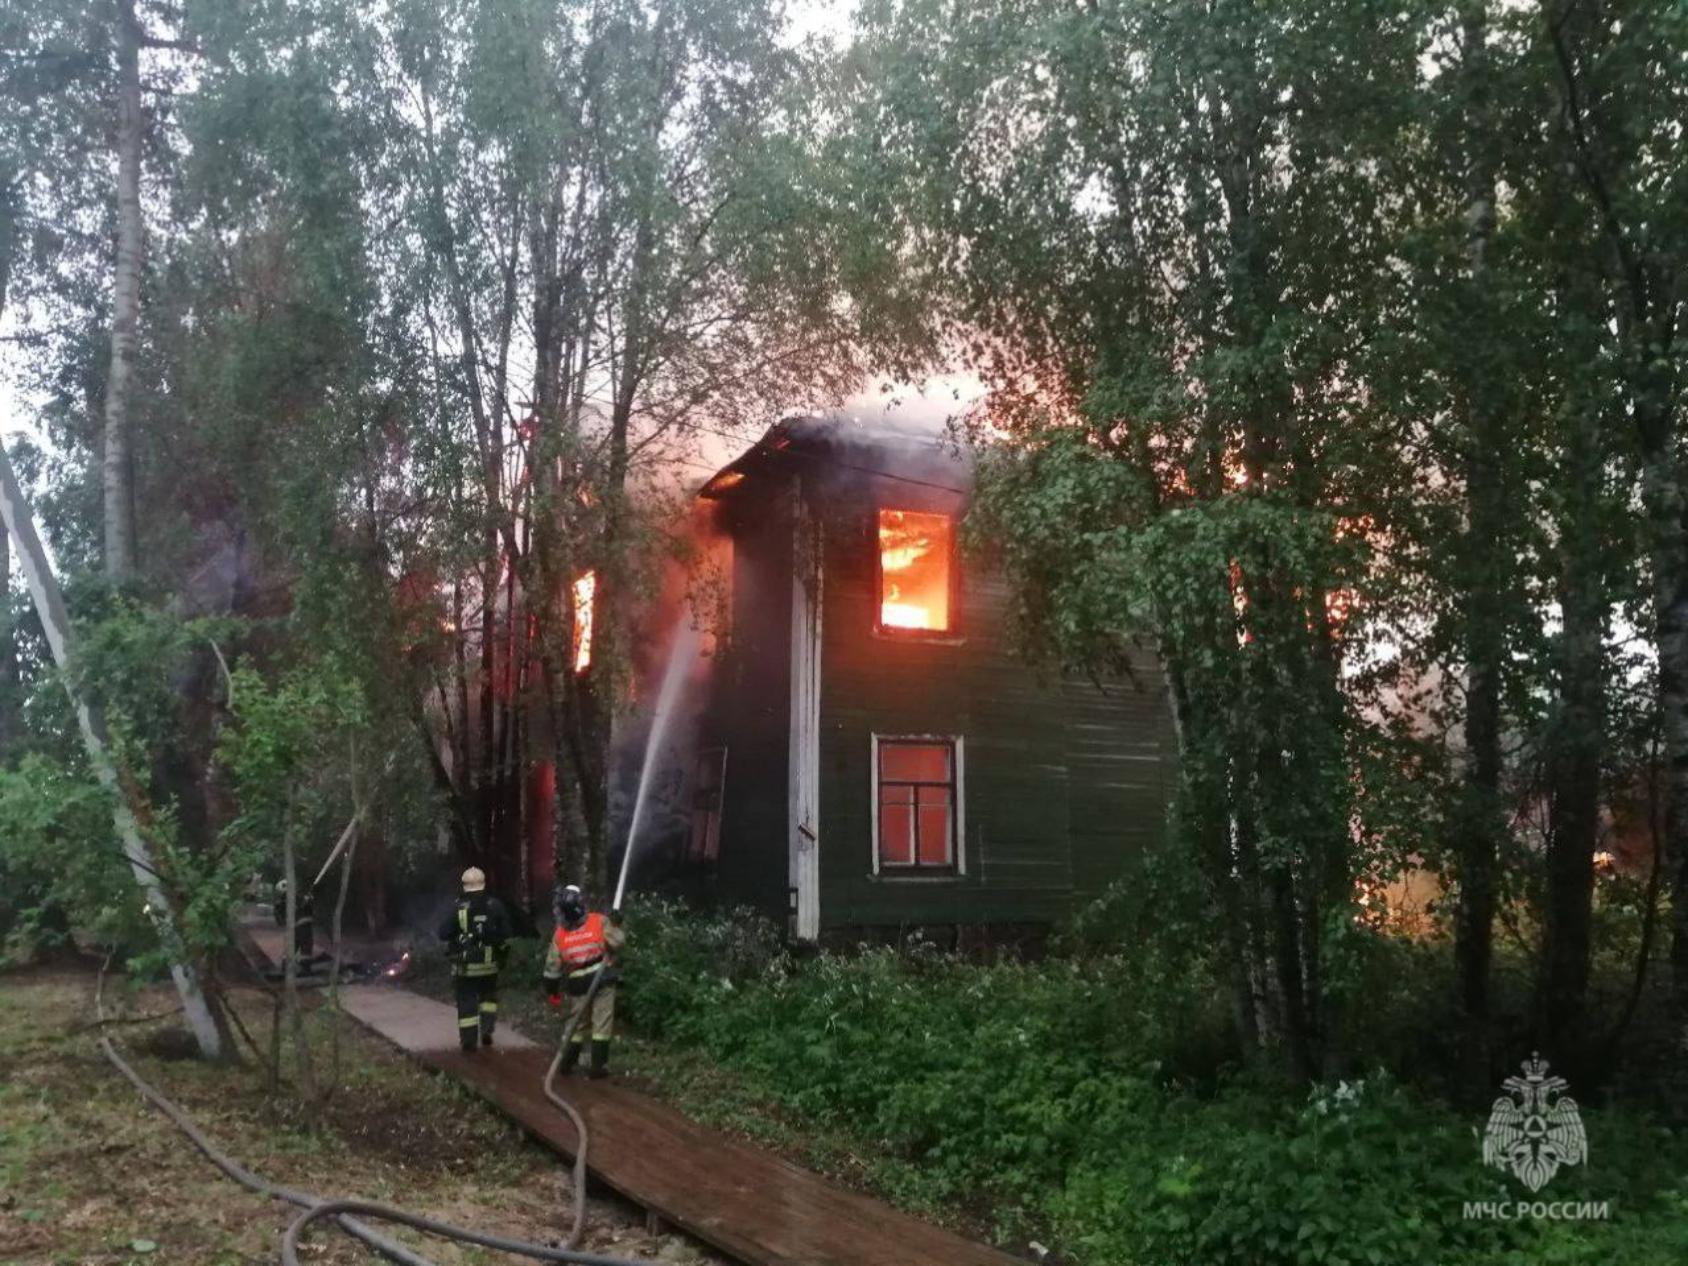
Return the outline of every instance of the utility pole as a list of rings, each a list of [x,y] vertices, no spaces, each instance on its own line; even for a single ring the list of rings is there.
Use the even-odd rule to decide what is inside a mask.
[[[31,511],[20,489],[8,455],[0,447],[0,515],[13,542],[53,657],[62,674],[67,667],[72,629],[58,584],[40,540]],[[102,715],[79,698],[66,677],[65,682],[93,768],[100,782],[111,795],[115,828],[152,918],[156,921],[167,945],[176,944],[173,912],[109,753]],[[202,1055],[209,1059],[221,1058],[222,1038],[192,966],[185,961],[172,962],[171,973]]]

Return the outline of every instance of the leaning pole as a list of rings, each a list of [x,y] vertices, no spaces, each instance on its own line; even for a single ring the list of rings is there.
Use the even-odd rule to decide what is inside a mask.
[[[12,539],[51,652],[65,682],[94,771],[111,796],[115,828],[151,916],[156,920],[168,946],[179,946],[172,909],[109,753],[102,716],[79,697],[65,674],[72,632],[61,592],[38,535],[31,510],[20,489],[8,456],[0,445],[0,515]],[[193,968],[185,961],[172,962],[171,973],[202,1055],[209,1059],[220,1058],[223,1042]]]

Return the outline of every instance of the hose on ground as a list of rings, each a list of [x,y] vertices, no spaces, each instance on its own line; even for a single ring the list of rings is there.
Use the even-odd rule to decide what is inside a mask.
[[[99,1038],[99,1048],[133,1087],[186,1135],[212,1163],[228,1177],[259,1194],[301,1207],[303,1211],[289,1227],[283,1241],[283,1266],[298,1266],[297,1242],[304,1229],[321,1218],[332,1217],[346,1231],[400,1266],[436,1266],[432,1261],[378,1231],[352,1215],[356,1214],[412,1227],[440,1237],[470,1243],[534,1260],[578,1266],[652,1266],[644,1262],[577,1252],[571,1244],[559,1247],[499,1237],[425,1218],[394,1207],[366,1201],[333,1200],[276,1184],[243,1167],[220,1150],[195,1124],[184,1111],[149,1084],[122,1057],[108,1037]],[[585,1132],[577,1158],[577,1207],[584,1209],[583,1159]]]
[[[118,1053],[109,1038],[101,1037],[97,1043],[108,1059],[142,1096],[182,1131],[225,1176],[264,1196],[312,1210],[326,1204],[323,1199],[313,1194],[275,1184],[241,1166],[210,1141],[184,1112],[145,1081]],[[352,1218],[340,1219],[342,1228],[387,1258],[404,1266],[433,1266],[429,1261],[381,1233]]]
[[[313,1222],[330,1217],[343,1218],[352,1214],[400,1223],[431,1234],[541,1261],[573,1264],[577,1266],[630,1266],[625,1260],[583,1253],[561,1248],[552,1248],[470,1231],[379,1204],[355,1200],[336,1200],[323,1203],[305,1211],[289,1225],[283,1239],[282,1266],[299,1266],[298,1245],[303,1233]]]
[[[557,1092],[555,1085],[565,1053],[568,1049],[577,1026],[591,1013],[593,1002],[605,974],[601,971],[594,975],[581,1005],[564,1025],[555,1054],[548,1068],[542,1087],[546,1098],[569,1119],[577,1137],[573,1169],[573,1202],[571,1226],[563,1241],[565,1247],[572,1249],[577,1245],[584,1229],[587,1168],[588,1132],[583,1115]]]

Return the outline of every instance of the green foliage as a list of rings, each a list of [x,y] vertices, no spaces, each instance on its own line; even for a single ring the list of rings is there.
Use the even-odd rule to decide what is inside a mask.
[[[212,643],[230,640],[240,629],[240,621],[214,618],[189,619],[133,601],[97,583],[80,586],[76,594],[75,658],[68,676],[76,695],[103,712],[116,740],[141,744],[139,769],[145,769],[146,754],[184,742],[182,682],[191,675],[215,673]]]
[[[115,834],[110,795],[93,779],[54,675],[36,683],[41,700],[27,711],[32,747],[13,769],[0,769],[0,862],[0,927],[11,959],[76,938],[122,948],[137,975],[156,975],[184,952],[194,961],[208,962],[229,944],[233,914],[256,872],[276,865],[279,840],[288,832],[301,847],[309,832],[337,831],[351,813],[352,779],[372,780],[370,717],[361,683],[342,661],[326,656],[278,673],[274,683],[249,666],[225,678],[213,646],[237,644],[245,630],[231,620],[185,620],[85,586],[75,596],[82,615],[70,681],[103,714],[113,758],[174,910],[178,944],[159,943]],[[183,687],[197,676],[233,705],[233,725],[193,717],[194,691]],[[200,787],[183,787],[179,770],[204,768],[225,815],[215,826],[198,817]]]
[[[323,781],[344,770],[350,742],[364,721],[365,709],[356,683],[336,673],[334,664],[314,663],[287,671],[276,683],[266,682],[254,669],[242,668],[233,675],[234,710],[239,723],[224,733],[218,754],[239,796],[241,811],[230,827],[236,834],[274,839],[296,828],[298,814],[321,793]]]
[[[145,976],[161,970],[181,952],[200,959],[227,946],[230,912],[250,874],[250,859],[182,831],[180,800],[172,776],[195,741],[183,715],[182,681],[206,670],[213,638],[230,638],[235,626],[224,620],[184,620],[134,603],[97,584],[82,584],[70,594],[79,615],[75,659],[67,675],[71,685],[103,719],[110,754],[175,910],[180,945],[160,945],[115,832],[111,796],[94,778],[58,674],[40,665],[23,717],[16,768],[0,770],[0,808],[9,826],[0,842],[0,865],[9,895],[0,905],[0,922],[14,957],[78,938],[125,950],[132,969]]]
[[[1309,1090],[1236,1070],[1191,1081],[1190,1032],[1214,1024],[1211,982],[1160,974],[1122,954],[979,967],[941,955],[880,950],[799,960],[782,953],[771,928],[742,913],[701,918],[669,904],[631,904],[625,1004],[640,1030],[726,1067],[816,1131],[850,1139],[884,1192],[903,1205],[931,1211],[988,1210],[1005,1238],[1041,1237],[1086,1266],[1382,1266],[1407,1261],[1472,1266],[1674,1261],[1688,1235],[1688,1138],[1632,1111],[1583,1107],[1592,1145],[1589,1165],[1562,1171],[1542,1198],[1611,1202],[1611,1223],[1507,1222],[1464,1217],[1465,1201],[1523,1200],[1529,1193],[1508,1176],[1481,1166],[1480,1115],[1457,1113],[1381,1071]],[[1382,955],[1367,985],[1377,993],[1418,991],[1401,980],[1402,959]],[[1087,936],[1099,943],[1097,911]]]
[[[1475,1124],[1375,1073],[1361,1080],[1317,1087],[1299,1108],[1273,1088],[1230,1087],[1212,1102],[1186,1100],[1111,1121],[1112,1154],[1078,1165],[1052,1206],[1056,1223],[1086,1261],[1233,1266],[1374,1266],[1407,1260],[1475,1266],[1524,1266],[1542,1262],[1669,1261],[1688,1234],[1681,1204],[1683,1138],[1619,1112],[1585,1111],[1593,1160],[1587,1168],[1562,1170],[1541,1199],[1611,1202],[1612,1223],[1505,1221],[1465,1217],[1467,1201],[1515,1201],[1529,1196],[1512,1178],[1480,1167]]]
[[[137,891],[113,836],[110,803],[106,794],[85,771],[36,754],[26,755],[15,768],[0,769],[0,948],[0,966],[27,961],[39,952],[68,943],[74,924],[106,944],[144,944],[151,938]]]
[[[1486,973],[1491,939],[1486,857],[1499,851],[1498,901],[1559,930],[1548,942],[1582,946],[1589,921],[1584,870],[1602,815],[1655,760],[1633,741],[1655,706],[1680,707],[1619,644],[1620,613],[1641,628],[1670,608],[1682,564],[1680,422],[1686,345],[1680,333],[1684,188],[1671,161],[1688,92],[1681,6],[1658,0],[1602,6],[1240,3],[1182,6],[1144,0],[1072,4],[876,0],[863,6],[842,86],[840,151],[883,270],[920,278],[932,297],[913,334],[944,329],[990,390],[975,420],[998,450],[983,466],[969,534],[1007,566],[1026,649],[1073,673],[1131,672],[1156,653],[1178,718],[1180,781],[1173,833],[1201,882],[1209,935],[1227,957],[1245,1032],[1287,1031],[1304,1075],[1316,1073],[1325,1011],[1350,1009],[1369,969],[1348,933],[1355,880],[1374,888],[1414,866],[1437,870],[1459,908],[1467,974]],[[1543,992],[1575,1010],[1583,963],[1543,956]],[[892,283],[873,277],[856,298],[871,309]],[[1667,720],[1665,755],[1675,765],[1682,726]]]

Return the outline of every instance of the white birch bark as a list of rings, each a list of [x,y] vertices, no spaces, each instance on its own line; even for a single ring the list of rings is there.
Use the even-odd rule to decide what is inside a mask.
[[[111,795],[115,828],[134,875],[166,947],[178,947],[173,911],[107,748],[102,715],[79,698],[65,679],[90,761],[101,784]],[[18,485],[8,457],[0,449],[0,515],[13,542],[55,663],[63,673],[69,659],[71,627],[59,587],[39,538],[32,515]],[[187,1019],[203,1055],[210,1060],[222,1057],[222,1038],[192,966],[184,960],[172,963],[171,971]]]
[[[135,566],[135,515],[130,410],[136,353],[144,229],[140,199],[140,181],[143,126],[139,62],[141,35],[132,0],[119,0],[117,31],[118,69],[118,169],[116,258],[113,289],[112,351],[106,388],[103,462],[104,544],[105,574],[118,583],[132,576]]]

